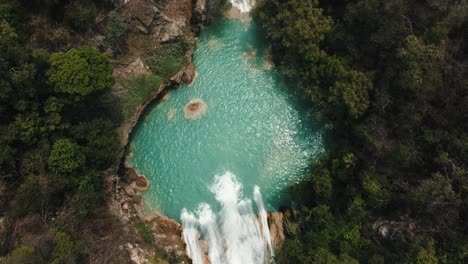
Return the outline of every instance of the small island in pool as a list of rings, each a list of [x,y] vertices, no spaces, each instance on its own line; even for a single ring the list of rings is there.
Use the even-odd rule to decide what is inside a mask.
[[[193,99],[188,102],[184,108],[184,115],[186,119],[196,119],[201,117],[205,114],[207,110],[207,106],[205,102],[198,98],[197,99]]]

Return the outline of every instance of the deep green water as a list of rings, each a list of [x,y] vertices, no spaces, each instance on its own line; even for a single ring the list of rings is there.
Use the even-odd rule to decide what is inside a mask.
[[[149,190],[144,194],[145,203],[160,210],[169,217],[180,220],[181,209],[195,210],[200,202],[208,202],[214,209],[218,207],[209,188],[216,174],[222,174],[227,171],[234,173],[242,184],[244,192],[250,197],[254,185],[259,185],[268,209],[276,209],[284,200],[281,190],[289,185],[300,180],[311,161],[317,158],[323,148],[320,131],[315,125],[312,119],[312,107],[304,103],[289,91],[278,72],[267,65],[265,44],[253,22],[246,23],[236,20],[225,20],[217,25],[202,31],[193,59],[199,75],[189,87],[183,86],[179,89],[171,92],[168,99],[154,106],[140,123],[133,136],[130,149],[133,153],[130,163],[141,173],[147,176],[151,183]],[[207,114],[196,120],[189,120],[184,117],[184,106],[193,98],[201,98],[207,105]]]

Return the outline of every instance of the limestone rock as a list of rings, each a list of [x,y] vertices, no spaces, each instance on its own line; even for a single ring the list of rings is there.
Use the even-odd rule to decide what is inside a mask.
[[[372,227],[376,234],[378,238],[386,240],[397,240],[403,242],[410,242],[414,240],[416,233],[416,223],[410,219],[402,219],[398,221],[379,220],[373,223]]]
[[[280,248],[285,239],[285,236],[283,228],[283,213],[279,212],[269,212],[268,215],[268,219],[271,238],[274,249],[276,250]]]
[[[127,195],[131,197],[135,196],[135,192],[133,187],[130,185],[124,185],[124,187],[123,187]]]
[[[150,263],[149,262],[149,261],[144,250],[142,249],[137,245],[133,245],[129,243],[125,246],[128,251],[130,255],[131,261],[136,264]]]
[[[155,29],[155,35],[159,36],[159,41],[162,43],[173,41],[178,39],[183,36],[183,32],[179,26],[175,23],[168,23],[163,26],[159,27]]]
[[[196,23],[200,23],[202,24],[206,22],[206,1],[204,0],[196,0],[195,5],[193,16],[193,21]]]
[[[193,81],[195,78],[197,73],[195,67],[193,63],[190,63],[185,69],[182,76],[182,80],[186,85],[190,85]]]

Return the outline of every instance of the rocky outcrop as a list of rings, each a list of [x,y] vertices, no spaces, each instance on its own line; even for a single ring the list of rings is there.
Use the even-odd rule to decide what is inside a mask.
[[[279,212],[268,212],[268,222],[273,248],[276,250],[280,249],[285,239],[285,236],[283,228],[283,213]]]
[[[183,37],[184,34],[190,31],[190,23],[192,15],[192,4],[191,0],[165,1],[159,2],[159,4],[152,0],[130,0],[123,4],[119,12],[129,21],[130,28],[134,34],[138,34],[150,35],[154,41],[162,43],[176,40]]]
[[[155,247],[165,252],[169,256],[173,256],[177,258],[179,263],[188,263],[188,259],[185,253],[185,246],[181,237],[182,231],[181,225],[174,220],[168,218],[156,212],[146,213],[143,209],[143,200],[140,190],[127,183],[120,181],[120,177],[115,176],[107,178],[111,182],[107,186],[113,186],[113,199],[110,199],[108,206],[113,214],[115,215],[128,226],[143,222],[154,232],[155,242],[151,245],[146,245],[135,243],[127,243],[120,248],[127,250],[133,263],[149,263],[148,259],[153,256]],[[135,172],[132,173],[134,178],[142,177]]]
[[[402,242],[410,242],[414,240],[416,233],[416,224],[414,220],[408,219],[403,219],[399,221],[379,220],[375,221],[372,225],[374,231],[377,238],[383,240],[391,240],[395,241],[396,240]]]
[[[136,169],[132,168],[126,168],[127,181],[131,182],[127,185],[129,186],[135,191],[145,191],[149,188],[150,183],[144,175],[138,173]]]
[[[186,66],[181,79],[186,85],[190,85],[194,80],[195,79],[197,74],[196,69],[193,63],[192,63],[187,66]]]
[[[196,24],[203,24],[205,23],[207,18],[206,15],[206,0],[196,0],[194,9],[192,21]]]

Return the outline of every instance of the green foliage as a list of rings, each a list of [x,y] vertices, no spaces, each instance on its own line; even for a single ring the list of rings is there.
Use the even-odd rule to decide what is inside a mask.
[[[49,168],[54,172],[58,174],[71,174],[75,173],[78,169],[84,165],[85,161],[85,157],[82,153],[80,148],[77,144],[73,142],[68,139],[58,139],[54,144],[48,160]]]
[[[19,246],[21,247],[17,248],[10,253],[11,254],[6,257],[0,257],[0,263],[7,264],[19,264],[17,263],[26,264],[34,264],[39,263],[38,259],[37,258],[34,254],[34,250],[32,248],[25,246]]]
[[[13,211],[13,215],[21,217],[26,215],[29,213],[37,213],[41,211],[41,209],[45,209],[44,206],[46,202],[43,192],[43,187],[39,176],[28,176],[24,181],[17,191],[15,196],[14,205],[12,208]]]
[[[54,229],[51,229],[50,232],[55,235],[55,240],[56,244],[52,254],[51,264],[68,263],[76,263],[84,253],[84,246],[81,241],[73,241],[70,236],[63,232],[60,232]]]
[[[349,116],[353,118],[357,118],[364,114],[369,106],[368,92],[372,86],[370,80],[363,73],[356,71],[350,70],[343,78],[342,76],[343,80],[337,80],[334,85],[330,90],[333,97],[329,98],[329,102],[339,105],[340,104],[339,100],[345,106]]]
[[[425,45],[418,37],[411,35],[406,38],[403,48],[400,51],[399,56],[402,62],[403,67],[401,77],[401,84],[402,88],[409,89],[416,92],[433,91],[442,86],[442,73],[439,67],[444,55],[443,52],[433,45]]]
[[[159,250],[157,249],[154,255],[149,257],[149,263],[152,264],[169,264],[169,262],[167,260],[167,258],[165,253],[163,250]]]
[[[416,189],[412,192],[410,196],[412,200],[419,209],[418,211],[426,217],[430,217],[430,219],[440,225],[448,226],[447,228],[455,223],[459,219],[457,214],[461,202],[459,197],[452,186],[451,181],[439,173],[436,173],[430,178],[421,181]]]
[[[1,20],[0,23],[0,46],[3,48],[7,47],[14,48],[10,45],[14,45],[18,39],[18,35],[16,33],[14,28],[5,20]]]
[[[94,20],[97,14],[97,10],[95,5],[92,1],[80,0],[78,1],[71,1],[67,4],[65,8],[64,21],[70,26],[76,30],[82,32],[87,30],[94,24]]]
[[[254,16],[271,42],[274,59],[284,74],[297,84],[298,93],[309,98],[316,108],[318,121],[322,122],[327,130],[328,154],[313,166],[303,182],[291,188],[292,197],[303,206],[294,219],[285,220],[285,228],[290,236],[279,255],[279,263],[406,263],[462,263],[466,262],[466,204],[466,161],[468,157],[468,128],[465,114],[468,108],[466,93],[468,70],[468,4],[455,1],[418,1],[382,0],[329,1],[268,0],[258,2]],[[399,230],[403,235],[389,239],[376,234],[371,225],[382,219],[406,226],[405,219],[416,223],[417,231],[409,228]],[[419,244],[418,240],[423,234],[432,239],[432,243]]]
[[[11,220],[21,224],[21,228],[16,228],[12,234],[15,241],[2,243],[2,255],[11,246],[22,243],[31,247],[20,247],[5,257],[0,257],[0,263],[86,263],[84,243],[73,239],[92,211],[104,204],[104,182],[102,171],[115,164],[119,150],[119,142],[114,125],[105,116],[110,112],[99,92],[113,85],[112,68],[107,58],[92,47],[79,47],[81,41],[89,38],[83,34],[71,34],[77,31],[84,32],[93,27],[96,11],[95,2],[99,8],[110,5],[110,1],[7,0],[0,3],[0,143],[0,214],[8,213]],[[49,226],[56,226],[58,231],[44,232]],[[47,51],[61,51],[67,50],[50,55]],[[70,46],[79,48],[69,50]]]
[[[126,21],[117,12],[113,11],[109,15],[107,26],[107,38],[110,44],[115,48],[119,50],[121,50],[124,46],[125,36],[129,29],[129,27]]]
[[[381,207],[388,203],[389,201],[389,194],[388,192],[377,179],[370,175],[368,175],[362,179],[362,187],[365,192],[367,196],[367,199],[372,206],[375,207]]]
[[[106,169],[115,164],[120,154],[119,139],[115,130],[115,126],[110,121],[101,119],[96,119],[89,122],[82,122],[76,125],[71,128],[71,134],[78,145],[82,146],[81,151],[85,156],[87,161],[86,165],[91,168],[102,170]]]
[[[154,235],[154,231],[149,228],[144,222],[139,222],[134,224],[135,229],[136,229],[143,239],[144,242],[148,244],[153,244],[155,241]]]
[[[283,72],[289,77],[300,80],[304,89],[318,107],[320,115],[327,120],[339,121],[349,119],[356,119],[363,115],[370,105],[368,92],[372,88],[372,84],[368,77],[363,72],[352,70],[344,60],[326,54],[321,48],[321,43],[325,40],[326,34],[332,30],[332,20],[328,17],[323,15],[323,11],[318,6],[318,1],[301,1],[291,0],[289,1],[262,1],[257,8],[256,16],[269,39],[276,43],[274,52],[279,54],[282,59]],[[273,16],[266,10],[283,10],[280,12],[274,12]]]
[[[157,75],[160,76],[166,80],[169,80],[180,68],[186,61],[185,55],[187,48],[187,44],[183,41],[181,42],[163,44],[159,46],[154,50],[153,55],[148,58],[147,62],[152,71]]]
[[[50,61],[51,67],[48,72],[49,80],[54,86],[55,91],[57,92],[83,96],[91,94],[94,92],[109,88],[115,83],[112,74],[112,68],[106,56],[95,49],[90,47],[82,47],[77,49],[72,49],[66,52],[60,52],[52,54],[49,61]]]
[[[160,77],[156,75],[142,75],[129,79],[123,80],[120,82],[123,86],[122,97],[122,115],[125,120],[133,117],[139,107],[148,101],[151,97],[155,90],[164,82],[164,78]]]

